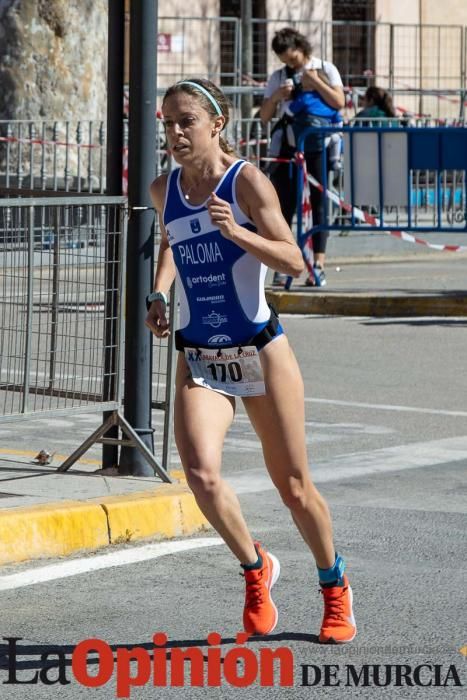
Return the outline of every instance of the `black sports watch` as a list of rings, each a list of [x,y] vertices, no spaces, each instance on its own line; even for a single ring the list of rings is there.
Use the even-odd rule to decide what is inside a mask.
[[[168,302],[168,299],[165,293],[158,291],[152,291],[146,298],[146,306],[148,311],[150,307],[153,301],[162,301],[166,306]]]

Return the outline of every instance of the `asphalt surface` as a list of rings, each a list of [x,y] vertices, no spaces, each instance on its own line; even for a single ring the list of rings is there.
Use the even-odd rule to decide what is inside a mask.
[[[226,442],[224,472],[239,493],[243,510],[252,531],[281,561],[282,573],[273,593],[279,612],[279,624],[272,636],[250,641],[247,646],[257,654],[264,648],[288,647],[294,655],[294,687],[233,688],[223,682],[221,688],[135,688],[130,697],[231,698],[248,692],[248,697],[309,697],[311,687],[302,687],[302,665],[317,665],[324,677],[316,684],[320,697],[460,697],[463,689],[453,685],[453,677],[445,679],[452,664],[462,684],[467,683],[467,661],[459,650],[466,645],[465,562],[465,475],[467,463],[467,377],[465,371],[465,318],[382,319],[329,317],[287,317],[282,319],[300,362],[305,381],[307,433],[312,474],[332,509],[336,545],[347,561],[359,634],[353,643],[344,647],[321,647],[316,641],[322,611],[313,562],[265,473],[258,444],[241,408]],[[151,652],[154,632],[166,632],[172,647],[200,647],[207,653],[206,635],[216,630],[222,637],[222,656],[232,650],[241,624],[243,585],[236,563],[223,545],[169,554],[157,559],[75,575],[0,592],[3,638],[20,637],[17,679],[27,680],[41,667],[40,655],[46,651],[63,653],[69,685],[1,685],[1,698],[51,698],[61,691],[71,698],[115,698],[115,679],[97,689],[81,687],[73,677],[69,664],[73,647],[85,638],[97,637],[114,646],[141,646]],[[394,676],[387,688],[347,684],[350,665],[359,673],[364,665],[400,665],[440,665],[441,687],[434,687],[434,674],[425,666],[421,679],[432,686],[396,686]],[[51,418],[20,425],[24,444],[53,447],[58,439],[63,450],[90,429],[92,416],[84,414],[80,420]],[[1,567],[0,577],[41,570],[44,564],[62,564],[62,559]],[[2,448],[17,446],[19,424],[2,424]],[[339,666],[333,669],[340,686],[324,686],[325,664]],[[0,681],[6,681],[6,639],[0,645]],[[111,551],[122,554],[138,549],[139,542],[114,546]],[[96,673],[95,655],[90,655],[90,673]],[[50,679],[57,679],[57,672],[49,670]]]

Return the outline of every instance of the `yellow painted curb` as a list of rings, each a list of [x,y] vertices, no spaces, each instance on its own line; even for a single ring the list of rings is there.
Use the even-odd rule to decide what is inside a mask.
[[[19,562],[42,557],[64,556],[80,550],[92,549],[151,536],[166,538],[191,534],[210,527],[198,507],[191,491],[185,484],[164,484],[150,491],[134,493],[129,495],[90,499],[83,502],[70,500],[30,507],[23,507],[0,510],[0,565]]]
[[[73,501],[62,501],[62,502],[31,507],[21,507],[0,511],[0,564],[12,563],[45,556],[63,556],[78,550],[106,546],[109,542],[107,520],[104,510],[96,503]]]
[[[158,535],[165,538],[191,534],[201,529],[207,529],[209,525],[199,509],[193,495],[186,485],[162,485],[151,491],[136,493],[126,496],[116,496],[98,500],[107,514],[110,539],[111,543],[125,541]]]
[[[306,294],[298,292],[268,292],[266,296],[269,303],[273,304],[278,313],[318,314],[381,317],[386,316],[399,317],[422,316],[467,316],[467,295],[460,293],[456,294],[408,295],[393,296],[367,293],[342,294],[334,293],[322,293],[314,291]]]
[[[10,448],[0,448],[0,455],[10,456],[17,456],[36,457],[39,450],[37,449],[33,451],[29,450],[21,450]],[[97,460],[80,458],[77,462],[78,464],[95,465],[101,465],[101,461]],[[62,462],[67,459],[69,455],[53,454],[53,460],[56,461]],[[31,461],[30,464],[35,465],[35,462]]]

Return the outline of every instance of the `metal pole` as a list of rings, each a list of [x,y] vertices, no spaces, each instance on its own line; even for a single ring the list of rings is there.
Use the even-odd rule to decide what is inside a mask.
[[[419,49],[419,86],[420,90],[419,95],[419,101],[418,110],[420,115],[424,114],[423,113],[423,25],[422,0],[419,0],[419,23],[418,27],[419,35]]]
[[[252,10],[252,0],[241,0],[241,23],[242,45],[241,65],[242,75],[241,85],[246,77],[252,77],[253,71]],[[251,118],[253,106],[253,96],[251,92],[250,94],[242,95],[241,102],[242,107],[241,112],[243,120],[250,120]],[[249,121],[245,122],[245,129],[247,130],[249,126]],[[247,137],[246,132],[243,136]]]
[[[389,90],[392,95],[394,88],[394,25],[391,23],[389,26],[389,33],[390,31],[389,38]]]
[[[108,70],[106,180],[106,195],[121,195],[122,191],[123,108],[124,94],[124,40],[125,0],[113,0],[109,2],[108,17]],[[116,352],[118,300],[118,268],[120,236],[120,207],[110,207],[108,213],[109,219],[107,227],[108,233],[105,237],[105,288],[104,367],[103,394],[106,400],[115,396],[117,389],[115,385],[117,356]],[[110,468],[118,465],[118,445],[104,443],[102,449],[102,468]],[[118,438],[118,425],[113,423],[111,429],[106,433],[105,438]],[[103,421],[106,422],[112,412],[103,412]]]
[[[27,302],[26,332],[24,352],[23,385],[23,391],[21,411],[24,415],[28,410],[29,404],[30,376],[31,362],[33,319],[33,301],[34,263],[34,229],[35,209],[33,205],[28,208],[28,224],[27,233],[28,237],[27,244],[27,257],[28,261],[27,266]]]
[[[153,431],[151,427],[151,407],[152,345],[150,333],[144,324],[146,313],[145,298],[152,286],[154,255],[154,234],[153,230],[154,214],[149,194],[149,187],[155,175],[155,160],[153,156],[156,142],[157,46],[157,17],[158,3],[154,0],[141,0],[131,3],[130,15],[129,152],[129,207],[130,215],[128,229],[125,354],[125,379],[124,416],[145,445],[153,452]],[[121,450],[119,471],[123,474],[143,476],[153,476],[153,471],[140,451],[124,445]]]

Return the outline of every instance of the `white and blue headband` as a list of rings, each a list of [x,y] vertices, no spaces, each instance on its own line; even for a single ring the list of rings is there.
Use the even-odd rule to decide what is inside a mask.
[[[213,106],[218,116],[224,116],[222,111],[218,103],[212,94],[205,88],[201,85],[192,81],[184,80],[177,83],[177,85],[189,85],[200,91],[204,95],[207,97]]]

